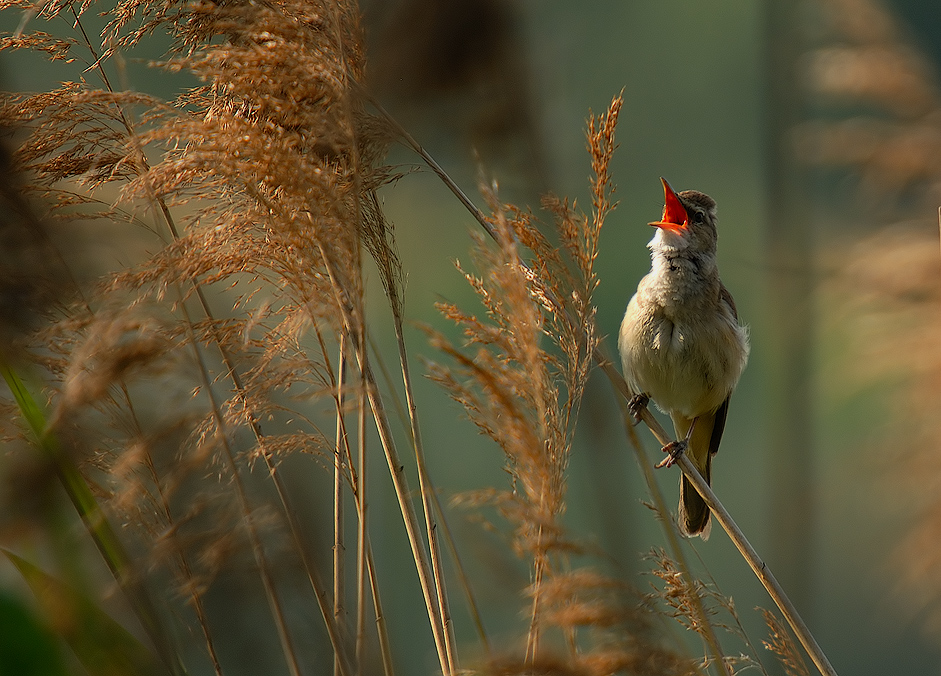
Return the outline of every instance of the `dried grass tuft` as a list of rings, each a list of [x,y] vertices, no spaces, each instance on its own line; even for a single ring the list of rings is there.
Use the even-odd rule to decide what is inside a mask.
[[[762,642],[766,649],[775,654],[778,658],[788,676],[810,676],[809,671],[798,649],[786,627],[774,614],[765,609],[760,609],[767,625],[769,630],[769,639]]]

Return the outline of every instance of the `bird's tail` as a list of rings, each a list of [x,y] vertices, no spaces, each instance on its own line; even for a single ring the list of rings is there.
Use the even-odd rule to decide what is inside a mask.
[[[688,537],[699,535],[703,540],[707,540],[711,531],[710,510],[691,482],[682,475],[681,480],[678,522],[682,533]],[[706,460],[705,471],[699,470],[708,484],[710,481],[711,457]]]
[[[710,510],[691,482],[687,480],[685,476],[681,476],[678,522],[681,532],[688,537],[699,536],[704,540],[708,539],[711,529]],[[713,433],[716,421],[715,415],[706,415],[698,416],[686,452],[687,456],[697,468],[707,483],[711,485],[711,470]],[[692,420],[674,416],[673,420],[678,439],[685,438]]]

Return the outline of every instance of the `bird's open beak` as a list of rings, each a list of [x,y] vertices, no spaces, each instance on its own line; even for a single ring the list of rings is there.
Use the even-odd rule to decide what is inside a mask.
[[[665,179],[661,177],[661,181],[664,189],[664,207],[661,221],[648,223],[649,225],[679,233],[685,231],[688,227],[688,216],[685,208],[673,189]]]

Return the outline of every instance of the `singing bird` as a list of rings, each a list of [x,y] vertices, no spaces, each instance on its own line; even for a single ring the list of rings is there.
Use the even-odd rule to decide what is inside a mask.
[[[661,220],[649,224],[657,229],[648,246],[651,251],[652,269],[641,281],[629,303],[620,328],[619,347],[625,378],[636,395],[634,405],[646,405],[648,398],[671,417],[679,443],[663,448],[667,451],[684,451],[708,483],[711,479],[712,457],[716,454],[724,429],[731,395],[746,365],[749,349],[747,329],[740,324],[732,296],[720,280],[716,259],[717,243],[716,202],[706,194],[692,190],[676,193],[663,177],[664,206]],[[681,476],[678,523],[684,535],[708,538],[711,526],[709,508],[685,476]]]

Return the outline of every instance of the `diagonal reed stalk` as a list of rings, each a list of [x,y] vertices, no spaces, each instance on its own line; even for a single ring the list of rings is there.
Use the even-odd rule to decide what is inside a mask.
[[[653,465],[637,433],[626,404],[629,398],[621,396],[618,400],[627,436],[634,450],[648,490],[653,500],[657,511],[661,516],[660,520],[674,559],[688,584],[692,587],[693,577],[689,563],[681,543],[678,531],[669,516],[670,511],[663,494],[654,476]],[[703,629],[707,646],[712,654],[714,665],[728,676],[732,676],[731,668],[726,661],[719,640],[712,622],[708,620],[708,615],[699,593],[690,594],[694,611],[700,620],[700,625]],[[624,380],[614,368],[609,359],[604,358],[599,354],[595,359],[610,378],[615,378],[626,384]],[[609,367],[613,373],[607,373]]]
[[[361,386],[357,396],[357,455],[354,459],[345,420],[341,413],[342,409],[340,396],[333,397],[337,408],[337,422],[343,429],[340,449],[346,453],[334,462],[346,463],[351,470],[348,476],[357,512],[357,621],[354,653],[356,673],[362,674],[365,652],[365,640],[366,600],[367,586],[375,611],[375,619],[384,676],[394,676],[394,671],[386,622],[382,608],[372,551],[367,528],[365,490],[367,412],[368,404],[366,400],[365,388]],[[316,331],[321,352],[331,378],[330,387],[335,394],[341,391],[339,381],[333,379],[328,349],[321,333]],[[343,352],[348,362],[348,352],[344,346]],[[341,342],[345,345],[346,341],[342,333]]]
[[[366,557],[367,569],[376,617],[376,623],[384,676],[395,676],[390,643],[380,598],[378,594],[378,586],[375,573],[375,567],[368,538],[366,544]]]
[[[356,465],[358,478],[355,497],[358,515],[357,528],[356,567],[357,603],[355,641],[355,662],[357,666],[357,675],[361,676],[365,647],[365,639],[367,571],[372,569],[368,539],[366,489],[367,466],[366,441],[367,415],[367,403],[362,378],[357,398],[357,454]],[[370,576],[369,581],[372,586],[381,646],[383,650],[383,658],[386,657],[387,644],[382,641],[387,640],[384,621],[382,617],[378,594],[374,578]],[[383,660],[387,676],[391,676],[391,660]]]
[[[213,390],[208,368],[198,345],[193,323],[180,293],[179,305],[184,317],[184,322],[197,364],[198,377],[209,401],[210,411],[214,424],[216,439],[222,448],[224,459],[233,481],[237,497],[270,610],[275,622],[285,659],[292,676],[300,676],[300,669],[295,648],[288,627],[281,602],[279,597],[247,494],[235,458],[235,454],[229,442],[223,415]]]
[[[371,207],[368,218],[362,220],[369,225],[365,229],[364,241],[378,267],[392,316],[405,399],[409,437],[415,457],[419,481],[419,494],[421,498],[432,571],[437,592],[438,613],[444,625],[445,647],[449,668],[453,672],[457,667],[456,653],[439,538],[435,490],[427,467],[416,400],[414,394],[403,327],[404,292],[402,268],[395,250],[391,227],[384,218],[374,193],[368,199]],[[396,397],[394,403],[399,404]]]
[[[672,555],[688,584],[692,587],[693,576],[686,554],[681,544],[678,532],[669,516],[669,508],[662,492],[654,476],[653,465],[637,433],[626,404],[627,400],[623,398],[618,398],[626,434],[634,450],[648,490],[652,498],[657,512],[660,516],[664,534],[667,539]],[[727,663],[712,622],[702,620],[700,624],[705,634],[705,640],[717,669],[728,676],[732,676],[731,668]],[[700,620],[709,618],[699,593],[693,593],[690,597],[696,615]]]
[[[334,651],[339,672],[343,676],[352,676],[353,671],[342,638],[341,629],[335,620],[333,608],[329,598],[329,594],[314,563],[310,558],[303,540],[302,527],[289,501],[286,488],[277,470],[275,460],[265,442],[265,438],[259,422],[252,416],[249,421],[252,432],[278,496],[282,515],[288,526],[295,549],[299,555],[309,583],[317,601],[318,607]],[[220,353],[227,374],[235,388],[237,395],[244,399],[246,395],[244,383],[230,355],[213,327],[211,331],[212,339]],[[197,298],[206,317],[211,321],[213,315],[200,285],[194,284]],[[173,223],[167,209],[165,214],[169,224]],[[174,225],[173,229],[175,240],[179,237]]]
[[[471,618],[485,653],[488,657],[492,656],[492,649],[489,637],[483,623],[478,602],[471,587],[470,580],[458,550],[454,535],[449,526],[446,512],[437,492],[432,485],[428,493],[432,502],[437,518],[436,523],[443,532],[445,543],[451,556],[451,560],[455,568],[453,572],[459,580]],[[392,386],[392,378],[380,356],[377,361],[384,380],[388,385],[392,403],[403,426],[410,429],[411,424]],[[376,346],[371,341],[372,351],[377,352]]]
[[[411,430],[411,438],[418,468],[420,493],[422,500],[433,575],[437,591],[438,612],[444,624],[445,647],[448,661],[449,671],[454,672],[457,668],[454,640],[438,535],[437,522],[435,517],[434,490],[425,460],[416,402],[413,392],[403,331],[401,313],[394,312],[394,324]]]
[[[815,665],[823,676],[837,676],[836,672],[784,590],[766,564],[760,557],[719,499],[689,459],[684,455],[679,455],[677,462],[684,474],[694,485],[734,544],[768,592]],[[665,445],[672,441],[651,412],[645,409],[641,414],[641,418],[661,444]]]
[[[310,558],[303,540],[302,528],[288,498],[287,491],[277,470],[275,460],[267,446],[260,422],[250,415],[249,425],[278,496],[282,515],[289,528],[294,546],[300,557],[311,588],[317,600],[319,610],[324,621],[342,676],[351,676],[352,670],[343,643],[340,629],[334,618],[334,610],[329,599],[329,594],[317,570],[316,565]],[[193,289],[202,313],[210,322],[210,339],[218,350],[224,366],[226,375],[230,379],[238,397],[243,400],[247,398],[246,390],[239,371],[215,328],[213,313],[201,285],[194,280]],[[166,203],[150,190],[151,199],[158,206],[173,241],[180,241],[180,233]],[[193,325],[187,314],[186,323],[188,332],[192,332]],[[199,352],[194,341],[194,348],[200,360]],[[130,125],[127,130],[136,138]],[[185,305],[181,301],[180,306],[185,310]]]
[[[186,582],[186,589],[203,636],[209,658],[216,676],[224,676],[211,632],[202,593],[199,591],[189,558],[180,543],[174,538],[170,538],[171,543],[181,575]],[[144,463],[157,495],[159,508],[161,509],[163,518],[169,529],[174,530],[176,522],[169,497],[162,483],[152,455],[149,450],[145,450]],[[131,415],[134,433],[143,438],[143,430],[126,384],[121,382],[120,389],[123,400]]]

